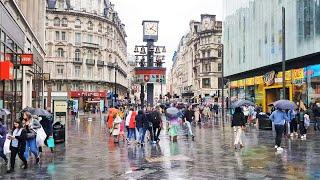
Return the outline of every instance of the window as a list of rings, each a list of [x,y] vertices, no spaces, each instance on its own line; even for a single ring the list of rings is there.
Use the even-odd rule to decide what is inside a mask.
[[[205,72],[211,72],[211,66],[210,62],[206,62],[202,64],[202,71]]]
[[[58,76],[59,75],[63,75],[64,69],[64,65],[57,65],[56,67],[57,71]]]
[[[222,57],[222,51],[220,50],[218,50],[218,57]]]
[[[57,17],[55,17],[54,20],[54,26],[60,26],[60,19]]]
[[[88,23],[88,30],[93,30],[93,24],[90,20]]]
[[[57,51],[56,57],[64,57],[64,50],[62,48],[58,48]]]
[[[102,76],[101,76],[103,73],[103,69],[102,68],[98,68],[98,76],[101,80]]]
[[[87,59],[93,59],[93,55],[92,51],[89,50],[87,55]]]
[[[75,28],[81,28],[81,21],[78,19],[76,19],[75,22]]]
[[[207,53],[207,57],[211,57],[211,50],[208,50]]]
[[[92,43],[93,41],[93,36],[90,34],[88,34],[87,38],[87,42]]]
[[[102,43],[102,37],[98,37],[99,41],[99,45],[102,46],[103,41]]]
[[[87,67],[87,76],[88,78],[92,78],[93,74],[92,73],[92,69],[94,68],[90,67]]]
[[[222,64],[220,63],[218,63],[218,71],[222,71]]]
[[[205,58],[205,51],[202,51],[202,58]]]
[[[80,61],[81,54],[79,49],[76,49],[75,52],[75,61]]]
[[[68,25],[67,18],[63,18],[61,21],[61,23],[63,27],[67,27]]]
[[[59,31],[55,31],[55,38],[58,42],[60,39],[60,32]]]
[[[75,91],[79,90],[79,84],[77,83],[73,84],[72,85],[72,90]]]
[[[75,33],[75,44],[81,44],[81,33]]]
[[[62,84],[61,83],[57,83],[57,91],[62,91]]]
[[[66,41],[66,32],[61,32],[61,39],[62,41]]]
[[[80,71],[80,66],[75,66],[74,69],[74,73],[75,77],[80,77],[80,76],[81,72],[80,74],[81,69]]]
[[[98,26],[98,32],[102,32],[102,25],[100,23]]]
[[[202,81],[202,87],[205,88],[210,88],[210,78],[203,78]]]

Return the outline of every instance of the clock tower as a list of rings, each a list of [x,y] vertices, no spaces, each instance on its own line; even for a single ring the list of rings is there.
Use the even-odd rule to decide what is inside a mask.
[[[142,22],[143,28],[143,41],[146,42],[157,42],[158,38],[158,25],[159,21],[154,21],[146,20]]]

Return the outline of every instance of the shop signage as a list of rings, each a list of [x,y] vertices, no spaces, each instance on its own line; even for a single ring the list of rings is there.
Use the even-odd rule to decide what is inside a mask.
[[[298,69],[296,69],[292,70],[292,79],[295,80],[303,79],[304,77],[304,69],[302,68]]]
[[[255,84],[259,85],[257,84],[263,84],[264,83],[263,76],[258,76],[256,77],[255,78]]]
[[[141,83],[160,83],[165,84],[166,80],[165,75],[155,74],[147,74],[143,75],[135,75],[135,79],[134,81],[136,82],[133,82],[138,84]]]
[[[9,61],[4,61],[0,62],[0,80],[13,80],[13,63]]]
[[[20,57],[20,64],[24,66],[32,66],[33,64],[33,54],[21,54]]]
[[[238,87],[244,87],[245,85],[245,81],[243,80],[238,80]]]
[[[238,86],[238,82],[236,81],[231,81],[230,87],[233,88]]]
[[[67,111],[67,102],[65,101],[54,101],[54,112],[57,113],[66,113]]]
[[[255,79],[253,78],[247,78],[245,81],[246,86],[253,86],[255,82]]]
[[[285,72],[285,79],[286,81],[290,81],[291,79],[291,71],[289,70]],[[282,72],[278,72],[276,76],[276,78],[278,78],[282,79]],[[281,81],[282,83],[282,80]]]
[[[89,97],[93,97],[91,96],[96,97],[105,98],[106,96],[106,92],[95,92],[79,91],[72,91],[71,90],[70,95],[72,98],[77,97],[83,97],[81,96]]]
[[[270,71],[272,72],[269,72],[264,75],[263,76],[263,80],[266,85],[269,86],[273,84],[274,84],[275,75],[275,71]]]

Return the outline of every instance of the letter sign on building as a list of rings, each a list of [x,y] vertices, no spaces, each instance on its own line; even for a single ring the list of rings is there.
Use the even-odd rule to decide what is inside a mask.
[[[20,59],[21,59],[20,62],[21,65],[27,66],[31,65],[29,66],[33,65],[33,54],[21,54]]]

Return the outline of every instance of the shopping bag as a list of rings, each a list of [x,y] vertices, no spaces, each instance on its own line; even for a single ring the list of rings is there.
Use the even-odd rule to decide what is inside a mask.
[[[47,144],[49,148],[54,148],[55,146],[55,145],[53,137],[49,137],[47,140]]]
[[[4,144],[3,151],[4,149],[4,154],[8,154],[12,151],[10,151],[10,145],[11,141],[12,140],[8,139],[8,134]]]
[[[44,146],[44,142],[47,136],[43,128],[42,127],[38,129],[37,128],[36,135],[37,133],[36,138],[37,147],[41,147]]]

